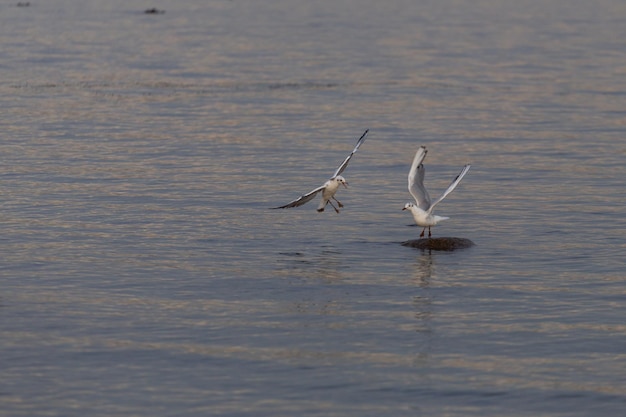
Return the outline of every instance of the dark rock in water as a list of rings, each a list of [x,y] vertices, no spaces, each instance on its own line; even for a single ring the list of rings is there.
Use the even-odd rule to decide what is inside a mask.
[[[448,237],[443,237],[439,238],[428,238],[405,241],[401,245],[425,250],[450,251],[466,248],[473,246],[474,244],[471,240],[462,238]]]
[[[160,10],[156,8],[152,8],[144,11],[145,14],[164,14],[165,12],[164,10]]]

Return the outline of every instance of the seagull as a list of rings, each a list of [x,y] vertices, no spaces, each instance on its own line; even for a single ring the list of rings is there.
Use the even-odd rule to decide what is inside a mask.
[[[339,209],[332,203],[331,199],[336,201],[339,208],[343,208],[343,204],[337,200],[334,196],[341,184],[347,189],[348,184],[344,177],[340,175],[346,168],[349,162],[364,141],[369,129],[362,134],[362,135],[357,142],[353,150],[344,160],[334,173],[330,179],[321,186],[305,194],[285,205],[279,207],[275,207],[275,209],[298,207],[310,201],[320,192],[322,192],[322,198],[317,210],[319,212],[323,212],[327,204],[329,204],[335,209],[336,213],[339,213]]]
[[[424,237],[425,231],[427,226],[429,231],[428,236],[431,237],[431,227],[436,225],[443,220],[449,219],[449,217],[438,216],[433,214],[434,207],[453,191],[472,166],[468,164],[463,167],[461,171],[444,192],[441,196],[432,202],[428,193],[423,184],[425,172],[423,161],[426,158],[427,150],[425,146],[421,146],[416,153],[410,170],[408,176],[408,188],[416,203],[407,202],[402,210],[410,210],[417,225],[424,228],[419,237]]]

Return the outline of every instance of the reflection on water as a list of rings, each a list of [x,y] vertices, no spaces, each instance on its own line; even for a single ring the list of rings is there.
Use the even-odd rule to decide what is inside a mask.
[[[286,252],[278,254],[286,259],[280,261],[284,264],[284,268],[277,270],[277,275],[289,278],[308,279],[316,279],[328,283],[339,281],[341,278],[341,261],[342,253],[338,250],[332,247],[322,248],[313,255],[308,255],[302,252]]]
[[[434,262],[432,252],[430,251],[423,251],[420,255],[416,257],[416,271],[414,279],[417,284],[420,288],[428,288],[432,275],[433,266]]]

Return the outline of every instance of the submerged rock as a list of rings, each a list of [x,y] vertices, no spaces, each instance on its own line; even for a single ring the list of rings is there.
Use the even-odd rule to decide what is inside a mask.
[[[475,244],[469,239],[452,237],[442,237],[440,238],[426,238],[402,242],[402,246],[406,246],[421,249],[444,251],[451,251],[470,247]]]
[[[151,9],[147,9],[143,12],[146,14],[164,14],[165,12],[164,10],[160,10],[156,8],[149,8]]]

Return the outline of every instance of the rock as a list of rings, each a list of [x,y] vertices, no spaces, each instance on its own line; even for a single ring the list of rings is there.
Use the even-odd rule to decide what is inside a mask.
[[[406,241],[401,243],[404,246],[416,248],[424,250],[451,251],[470,247],[474,245],[472,241],[468,239],[452,237],[442,237],[440,238],[426,238]]]

